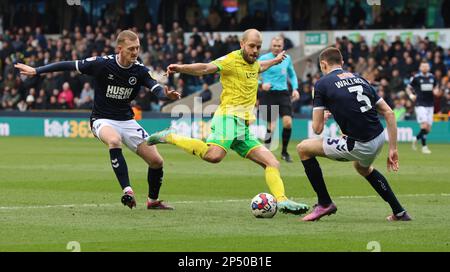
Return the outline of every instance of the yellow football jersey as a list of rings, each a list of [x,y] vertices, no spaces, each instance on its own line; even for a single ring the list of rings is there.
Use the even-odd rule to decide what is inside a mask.
[[[247,63],[243,58],[241,50],[237,50],[213,61],[212,63],[218,67],[221,78],[220,79],[223,89],[221,96],[221,102],[215,114],[228,115],[233,115],[246,120],[254,120],[255,118],[253,112],[257,97],[258,79],[258,74],[260,69],[260,65],[258,61],[252,64]]]

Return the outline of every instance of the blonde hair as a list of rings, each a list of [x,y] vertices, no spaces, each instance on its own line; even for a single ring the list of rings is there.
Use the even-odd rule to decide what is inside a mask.
[[[272,43],[274,41],[282,41],[284,44],[284,38],[278,35],[276,36],[275,36],[271,39]]]
[[[246,30],[245,30],[242,36],[242,37],[241,41],[245,42],[248,38],[251,35],[249,34],[255,33],[260,36],[259,37],[262,41],[262,34],[256,29],[248,29]]]
[[[137,39],[138,39],[138,35],[134,32],[130,30],[124,30],[119,33],[117,37],[116,42],[117,45],[125,43],[123,42],[128,39],[128,40],[133,41]]]

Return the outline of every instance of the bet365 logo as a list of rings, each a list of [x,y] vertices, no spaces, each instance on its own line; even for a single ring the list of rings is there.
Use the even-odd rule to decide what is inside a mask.
[[[381,0],[366,0],[367,4],[371,6],[374,5],[381,5]]]
[[[75,5],[80,6],[81,4],[81,0],[66,0],[66,2],[69,6],[73,6]]]

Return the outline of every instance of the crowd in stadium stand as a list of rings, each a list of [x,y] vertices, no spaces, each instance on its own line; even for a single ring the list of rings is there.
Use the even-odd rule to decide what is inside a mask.
[[[415,45],[408,38],[404,43],[398,36],[392,43],[388,44],[385,40],[381,40],[374,46],[368,46],[362,37],[358,42],[352,42],[345,37],[336,40],[335,46],[341,49],[344,59],[346,69],[360,74],[370,82],[377,90],[379,95],[384,98],[393,109],[404,113],[400,116],[400,119],[411,117],[414,113],[413,103],[408,98],[406,94],[405,89],[413,75],[418,72],[418,68],[422,59],[426,59],[430,63],[431,71],[436,78],[437,86],[439,91],[435,96],[435,103],[434,107],[435,113],[448,113],[450,100],[450,48],[445,49],[436,45],[427,38],[419,40]]]
[[[73,72],[61,72],[51,73],[38,77],[26,77],[19,75],[12,65],[16,62],[24,62],[32,66],[40,66],[56,61],[81,59],[86,57],[114,54],[115,36],[120,30],[115,30],[100,20],[95,26],[88,25],[83,29],[76,27],[71,31],[65,31],[57,38],[45,37],[39,27],[33,29],[28,26],[6,30],[0,39],[0,108],[4,110],[59,109],[91,109],[94,94],[90,77]],[[440,92],[436,97],[435,112],[448,112],[450,97],[450,49],[444,49],[424,38],[414,45],[410,41],[402,42],[398,39],[390,44],[383,40],[374,46],[370,46],[362,39],[356,43],[343,37],[336,40],[335,46],[341,49],[347,69],[361,74],[371,82],[392,108],[401,110],[405,119],[413,114],[413,105],[404,92],[411,76],[417,72],[421,59],[425,58],[431,63],[431,71],[436,77],[439,83]],[[211,98],[209,85],[218,81],[217,75],[198,77],[181,74],[176,74],[167,78],[163,75],[167,66],[171,63],[184,63],[207,62],[239,48],[238,36],[221,37],[219,33],[200,33],[195,27],[188,41],[184,41],[184,32],[178,23],[174,22],[170,30],[166,31],[162,25],[154,26],[147,22],[142,30],[133,29],[141,34],[141,61],[150,68],[155,79],[181,92],[184,97],[197,91],[203,91],[201,95],[205,101]],[[320,75],[317,64],[310,60],[306,65],[304,73],[299,78],[301,97],[294,105],[294,111],[307,114],[311,113],[312,87]],[[135,99],[134,104],[145,111],[159,111],[162,104],[155,96],[143,90]]]
[[[186,0],[163,0],[156,6],[145,0],[133,1],[94,1],[89,5],[68,7],[65,1],[53,0],[27,1],[2,0],[0,4],[0,12],[4,29],[9,29],[15,26],[21,27],[30,26],[34,28],[43,26],[46,33],[57,33],[64,29],[73,29],[76,25],[83,29],[89,24],[94,24],[100,17],[113,28],[127,28],[135,26],[142,30],[146,22],[150,21],[156,24],[161,24],[168,30],[173,21],[179,21],[182,28],[186,31],[191,32],[195,26],[202,32],[233,31],[240,31],[250,28],[256,28],[263,31],[268,30],[357,29],[419,28],[430,27],[450,27],[450,0],[443,0],[439,3],[430,3],[426,5],[417,1],[411,1],[403,3],[385,3],[375,10],[364,1],[359,0],[351,1],[321,1],[299,0],[281,1],[277,4],[265,5],[252,0],[244,1],[238,1],[237,6],[231,11],[226,5],[233,1],[209,1]],[[280,17],[285,17],[291,18],[280,25],[275,22]],[[434,9],[434,13],[429,12],[429,8]],[[101,10],[100,14],[92,10]],[[44,16],[51,13],[53,16]]]
[[[434,113],[448,114],[450,110],[450,49],[445,49],[439,46],[425,38],[413,45],[410,40],[402,42],[398,36],[394,42],[389,44],[383,39],[373,46],[369,46],[362,36],[358,42],[352,42],[346,36],[336,39],[335,46],[341,50],[345,62],[344,69],[361,74],[365,78],[374,86],[380,96],[384,98],[397,114],[398,119],[406,119],[414,117],[414,105],[407,95],[405,89],[413,75],[418,72],[418,68],[421,60],[426,59],[430,63],[431,71],[437,79],[439,91],[435,97]],[[321,76],[316,65],[309,59],[303,74],[300,78],[301,99],[294,104],[294,111],[310,114],[312,97],[311,89],[314,84]]]
[[[28,26],[11,30],[6,30],[0,38],[1,47],[0,52],[0,109],[7,110],[18,109],[22,111],[32,109],[89,109],[92,105],[93,96],[92,83],[89,76],[81,75],[74,71],[49,73],[38,77],[22,77],[12,65],[17,62],[23,62],[34,67],[48,64],[57,61],[82,59],[87,57],[114,54],[114,50],[116,35],[120,30],[114,31],[100,20],[96,26],[86,26],[85,30],[77,27],[71,32],[65,31],[57,38],[45,37],[40,28],[33,29]],[[239,41],[237,36],[229,36],[224,39],[218,34],[203,34],[194,29],[188,41],[184,41],[184,32],[175,21],[171,30],[166,32],[160,24],[154,28],[150,23],[146,23],[142,31],[133,30],[140,33],[141,47],[140,60],[152,71],[153,77],[162,83],[178,90],[184,96],[201,90],[205,91],[205,102],[208,98],[209,85],[218,80],[215,75],[200,77],[176,74],[167,78],[163,75],[167,66],[171,63],[183,63],[208,62],[229,52],[239,48]],[[158,110],[163,102],[159,102],[155,96],[142,90],[134,102],[144,110]]]

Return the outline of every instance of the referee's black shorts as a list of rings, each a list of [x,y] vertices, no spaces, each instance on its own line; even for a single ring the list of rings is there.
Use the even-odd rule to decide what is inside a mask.
[[[260,111],[262,114],[262,118],[269,122],[271,122],[273,118],[275,121],[278,116],[284,117],[283,116],[292,116],[292,107],[291,96],[288,90],[281,91],[261,91],[260,96],[259,104],[267,106],[267,111]],[[273,106],[279,106],[279,111],[275,112],[276,107],[274,110],[274,116],[271,114]]]

